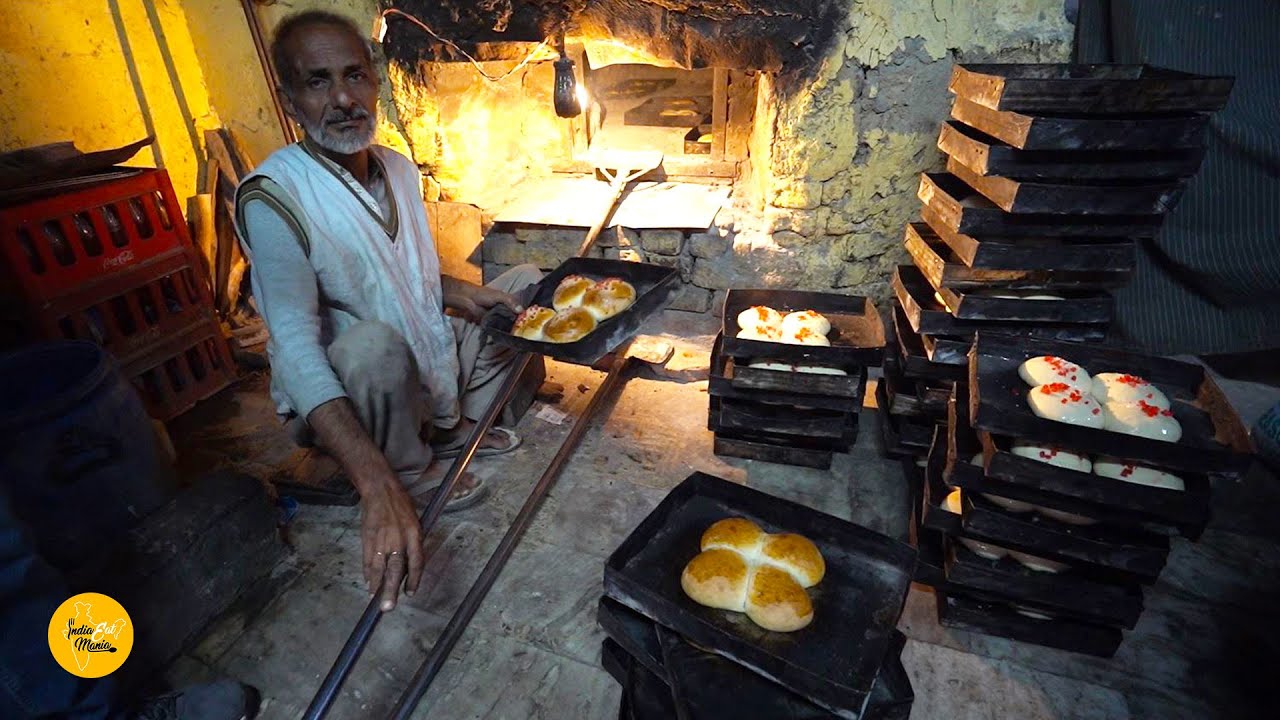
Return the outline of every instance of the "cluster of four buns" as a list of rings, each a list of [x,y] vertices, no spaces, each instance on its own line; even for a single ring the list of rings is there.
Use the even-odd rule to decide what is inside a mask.
[[[703,534],[700,546],[701,552],[685,566],[681,579],[682,590],[694,601],[710,607],[744,613],[757,625],[770,631],[791,632],[807,626],[813,619],[813,606],[806,589],[817,585],[825,575],[825,561],[815,545],[803,536],[789,533],[769,535],[751,521],[741,518],[728,518],[712,524]]]

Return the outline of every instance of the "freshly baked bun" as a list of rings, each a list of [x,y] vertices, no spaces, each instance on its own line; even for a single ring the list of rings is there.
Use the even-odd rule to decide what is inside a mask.
[[[759,552],[761,562],[777,567],[790,575],[804,588],[809,588],[819,583],[825,575],[825,562],[818,548],[806,537],[792,533],[768,534]]]
[[[1100,373],[1092,379],[1091,392],[1099,403],[1105,405],[1112,402],[1135,403],[1141,401],[1163,410],[1168,410],[1172,407],[1169,400],[1163,392],[1143,378],[1135,375],[1116,373]]]
[[[821,346],[830,346],[831,344],[826,335],[817,332],[807,327],[803,327],[793,333],[788,333],[784,331],[782,334],[782,342],[790,344]]]
[[[1085,392],[1090,392],[1092,388],[1092,378],[1083,368],[1060,357],[1054,356],[1038,356],[1027,360],[1019,366],[1019,375],[1029,386],[1035,386],[1058,382],[1067,384]]]
[[[782,338],[781,329],[775,326],[760,324],[754,324],[743,327],[738,333],[736,337],[742,339],[769,342],[779,342]]]
[[[743,518],[727,518],[710,525],[702,535],[700,545],[700,550],[725,549],[739,553],[749,560],[754,560],[767,535],[757,524]]]
[[[958,515],[962,514],[962,491],[958,488],[953,490],[947,495],[942,504],[943,509],[951,513]]]
[[[1111,457],[1099,456],[1093,464],[1093,471],[1097,475],[1133,483],[1180,491],[1185,490],[1185,482],[1179,477],[1166,472]]]
[[[746,562],[740,554],[729,550],[713,549],[703,551],[687,564],[681,576],[681,587],[689,597],[700,604],[715,608],[740,612],[744,612],[750,571]]]
[[[1101,429],[1104,425],[1101,408],[1089,393],[1060,382],[1055,382],[1034,387],[1028,393],[1028,401],[1034,414],[1039,417],[1060,422]]]
[[[687,595],[696,602],[715,608],[745,612],[754,623],[768,630],[787,632],[805,627],[813,618],[813,608],[805,589],[819,583],[825,575],[825,562],[818,548],[804,536],[788,533],[773,535],[765,532],[756,524],[743,518],[726,518],[709,526],[700,539],[701,552],[686,565],[681,578],[681,585]]]
[[[596,326],[596,321],[589,312],[582,308],[575,307],[559,311],[543,326],[543,333],[546,341],[554,343],[569,343],[580,339],[594,330]]]
[[[517,316],[512,328],[512,334],[522,338],[537,341],[544,341],[544,327],[556,314],[554,309],[533,305],[527,308]]]
[[[766,565],[757,568],[750,581],[744,611],[753,622],[767,630],[782,632],[792,632],[806,627],[813,619],[813,607],[808,594],[792,576],[777,568]]]
[[[581,306],[585,292],[595,284],[590,278],[580,275],[570,275],[562,279],[553,294],[553,308],[558,311]]]
[[[736,318],[739,328],[744,329],[751,326],[762,325],[772,327],[780,330],[783,320],[782,314],[773,308],[761,305],[748,308],[740,312]]]
[[[825,336],[831,331],[831,324],[825,316],[813,310],[805,310],[790,313],[783,318],[781,325],[784,335],[793,335],[799,333],[803,328]]]
[[[1162,409],[1142,399],[1134,403],[1118,402],[1108,402],[1103,409],[1104,428],[1115,432],[1168,442],[1178,442],[1182,436],[1182,427],[1169,409]]]
[[[597,321],[603,321],[622,312],[634,304],[636,297],[636,290],[630,283],[618,278],[608,278],[597,283],[586,290],[581,299],[581,307],[591,313]]]

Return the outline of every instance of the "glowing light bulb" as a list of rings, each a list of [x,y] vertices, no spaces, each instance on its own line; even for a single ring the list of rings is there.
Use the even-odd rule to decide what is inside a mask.
[[[584,83],[578,83],[575,88],[575,92],[580,110],[582,111],[586,111],[590,104],[590,96]]]

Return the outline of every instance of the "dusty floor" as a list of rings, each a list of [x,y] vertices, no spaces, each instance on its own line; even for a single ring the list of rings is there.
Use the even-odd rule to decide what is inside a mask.
[[[705,382],[674,382],[639,375],[595,423],[416,715],[453,720],[473,718],[616,718],[620,689],[598,664],[602,636],[594,617],[606,556],[671,488],[695,470],[708,471],[905,539],[907,496],[898,464],[880,458],[872,410],[865,410],[857,448],[827,472],[716,458],[711,451]],[[1258,472],[1242,483],[1218,489],[1214,522],[1197,545],[1178,540],[1162,578],[1147,594],[1146,611],[1113,660],[1103,660],[942,628],[936,624],[934,597],[927,588],[914,586],[899,626],[910,639],[902,656],[916,695],[912,718],[1190,718],[1262,716],[1251,705],[1274,681],[1278,649],[1274,631],[1280,590],[1280,527],[1271,521],[1280,493],[1274,478]],[[303,506],[288,531],[296,550],[270,582],[214,627],[200,644],[172,667],[169,679],[178,683],[222,673],[258,686],[266,697],[262,718],[294,718],[300,715],[367,601],[360,576],[357,508]],[[526,444],[508,457],[477,460],[475,470],[487,478],[496,492],[478,508],[446,516],[428,540],[430,558],[422,591],[384,619],[333,709],[332,718],[380,717],[391,707],[522,503],[530,486],[569,428],[536,417],[540,403],[519,424]],[[303,458],[277,430],[259,376],[218,397],[212,416],[221,422],[186,428],[181,443],[188,466],[234,465],[263,476],[296,466]],[[577,416],[602,374],[571,366],[549,364],[549,379],[567,387],[557,408]]]

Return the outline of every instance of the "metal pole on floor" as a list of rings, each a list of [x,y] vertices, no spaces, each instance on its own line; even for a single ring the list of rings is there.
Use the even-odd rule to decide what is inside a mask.
[[[400,697],[390,716],[396,720],[408,720],[412,715],[499,575],[533,518],[542,500],[555,482],[580,441],[596,411],[610,397],[622,378],[631,358],[624,347],[619,349],[605,379],[573,426],[548,466],[531,491],[513,522],[414,676],[410,685]]]
[[[484,438],[515,391],[533,355],[523,351],[518,355],[495,400],[477,421],[469,437],[420,517],[423,539],[428,535],[438,520],[456,483],[465,472]],[[368,604],[303,716],[304,720],[319,720],[327,714],[337,696],[339,690],[360,656],[382,615],[379,595],[375,594]]]

